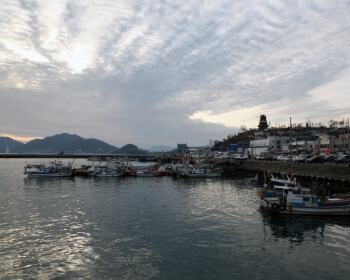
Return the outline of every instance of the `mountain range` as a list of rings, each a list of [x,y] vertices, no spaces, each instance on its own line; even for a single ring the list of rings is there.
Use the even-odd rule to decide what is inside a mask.
[[[24,145],[23,143],[12,139],[13,138],[5,137],[0,137],[0,153],[5,153],[7,148],[9,148],[11,152],[12,150],[13,149],[18,148]]]
[[[153,146],[147,150],[150,152],[167,152],[175,150],[177,148],[161,145],[157,146]]]
[[[0,153],[5,153],[7,147],[9,148],[11,153],[56,153],[75,154],[79,153],[96,154],[146,154],[149,152],[138,148],[135,145],[129,144],[121,148],[110,145],[100,140],[94,139],[86,139],[74,134],[63,133],[41,139],[35,139],[25,144],[7,137],[0,137]]]

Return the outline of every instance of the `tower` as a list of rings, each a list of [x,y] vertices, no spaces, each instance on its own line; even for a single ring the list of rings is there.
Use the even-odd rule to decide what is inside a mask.
[[[268,128],[268,124],[267,123],[266,117],[265,115],[262,115],[261,114],[259,123],[258,128],[259,130],[263,130]]]

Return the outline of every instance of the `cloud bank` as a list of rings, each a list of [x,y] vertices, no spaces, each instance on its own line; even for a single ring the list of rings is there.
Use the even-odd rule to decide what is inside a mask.
[[[161,144],[175,146],[178,142],[193,145],[207,145],[210,139],[221,139],[237,131],[240,126],[257,127],[260,114],[265,114],[271,125],[289,122],[289,118],[298,123],[310,120],[327,124],[330,119],[341,120],[350,116],[350,48],[350,3],[346,1],[219,1],[122,1],[23,1],[6,1],[0,8],[0,27],[2,31],[0,43],[0,135],[12,135],[20,139],[40,138],[64,132],[77,134],[86,138],[96,138],[118,147],[132,143],[144,148]]]

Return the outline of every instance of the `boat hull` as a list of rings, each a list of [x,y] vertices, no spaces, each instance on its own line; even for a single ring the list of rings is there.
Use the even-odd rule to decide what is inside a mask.
[[[327,216],[350,216],[350,204],[339,205],[327,206],[318,206],[317,204],[310,206],[303,206],[288,204],[283,204],[277,203],[272,200],[268,202],[269,208],[274,212],[282,214],[295,215],[304,215]]]
[[[95,175],[95,177],[120,177],[123,175],[113,175],[115,174],[111,175],[104,175],[98,174],[100,175]]]
[[[123,173],[115,172],[102,172],[104,173],[94,174],[93,175],[93,176],[98,177],[119,177],[123,176]]]
[[[37,177],[35,178],[42,177],[72,177],[74,173],[73,172],[67,173],[46,173],[28,172],[24,172],[24,176],[25,174],[28,178],[32,178]]]
[[[185,175],[189,178],[211,178],[220,177],[223,175],[219,174],[187,174]]]
[[[286,210],[284,211],[280,211],[281,214],[285,214],[304,215],[317,215],[338,216],[350,216],[350,205],[344,206],[336,206],[316,207],[312,207],[302,206],[304,207],[290,205],[286,205]]]

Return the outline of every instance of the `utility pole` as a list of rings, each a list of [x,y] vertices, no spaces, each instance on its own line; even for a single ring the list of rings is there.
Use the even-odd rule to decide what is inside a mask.
[[[292,163],[292,125],[291,116],[290,119],[290,146],[289,144],[290,148],[289,151],[290,149],[290,160]]]

